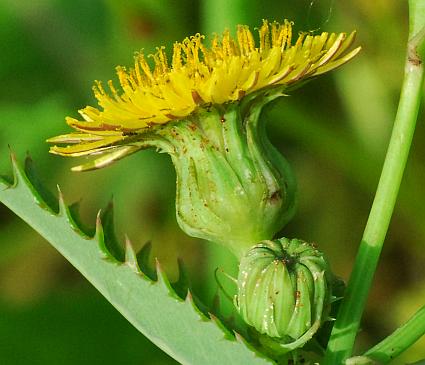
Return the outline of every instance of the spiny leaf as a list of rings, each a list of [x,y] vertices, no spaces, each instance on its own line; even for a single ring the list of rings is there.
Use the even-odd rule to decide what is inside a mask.
[[[43,236],[85,276],[137,329],[170,355],[183,364],[206,365],[226,364],[239,365],[265,365],[273,362],[247,346],[242,339],[233,337],[216,317],[208,318],[195,302],[189,291],[185,301],[179,297],[157,263],[157,282],[153,281],[148,273],[149,246],[145,246],[140,255],[136,255],[128,239],[126,246],[126,252],[123,257],[115,256],[107,243],[109,230],[102,225],[102,218],[99,214],[96,224],[96,234],[92,237],[87,235],[78,223],[74,212],[65,203],[62,194],[59,190],[59,201],[47,204],[43,199],[45,195],[35,188],[40,183],[31,183],[35,176],[30,176],[21,168],[12,154],[14,181],[11,185],[7,179],[0,178],[0,202],[7,206]]]
[[[89,228],[82,224],[79,214],[79,209],[80,203],[78,202],[74,203],[70,205],[66,205],[65,199],[59,186],[57,186],[59,205],[59,211],[58,216],[62,217],[66,217],[70,226],[75,232],[77,234],[84,237],[88,240],[95,235],[95,228]]]
[[[155,270],[150,264],[150,257],[152,248],[152,244],[149,240],[141,249],[137,254],[137,260],[142,271],[152,280],[156,280],[157,278],[157,274]]]
[[[114,206],[112,198],[106,208],[101,211],[100,219],[102,223],[104,233],[105,243],[107,248],[112,255],[119,261],[124,261],[125,253],[123,246],[120,243],[116,236],[115,230],[114,215]]]
[[[190,288],[190,281],[188,275],[188,274],[182,260],[178,258],[178,266],[179,274],[178,279],[176,282],[172,283],[173,290],[182,298],[186,297],[187,293]]]
[[[58,206],[58,201],[55,197],[50,190],[46,189],[40,181],[34,168],[33,162],[30,156],[28,154],[25,160],[25,173],[33,184],[35,190],[38,192],[40,200],[39,203],[41,204],[42,202],[54,212],[58,212],[59,207]]]
[[[221,328],[224,334],[226,339],[233,340],[235,336],[228,330],[220,319],[211,313],[209,313],[209,316],[210,320],[214,322],[220,328]]]
[[[158,260],[156,258],[156,264],[157,280],[156,284],[162,287],[164,291],[164,292],[168,292],[170,296],[180,301],[181,299],[173,289],[171,284],[166,274],[163,270]]]

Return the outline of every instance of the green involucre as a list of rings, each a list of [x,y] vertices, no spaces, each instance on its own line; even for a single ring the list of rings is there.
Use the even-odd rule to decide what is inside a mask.
[[[281,352],[287,352],[303,346],[315,333],[326,318],[326,314],[329,310],[331,285],[328,264],[322,253],[309,243],[296,239],[282,238],[274,241],[265,241],[261,242],[248,251],[241,261],[238,279],[238,293],[235,303],[241,315],[248,324],[252,326],[260,333],[278,339],[273,347],[280,348]]]
[[[235,103],[203,109],[189,119],[168,124],[157,131],[164,143],[161,149],[170,154],[177,174],[176,212],[180,227],[189,235],[220,243],[227,246],[238,258],[257,242],[272,238],[292,217],[295,205],[295,180],[288,164],[267,139],[264,124],[260,119],[261,110],[266,103],[282,94],[275,89],[271,95],[263,95],[246,101],[247,105]]]

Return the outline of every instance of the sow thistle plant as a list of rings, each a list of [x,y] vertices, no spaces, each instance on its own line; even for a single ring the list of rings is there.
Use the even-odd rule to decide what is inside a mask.
[[[66,122],[77,131],[52,138],[48,142],[67,146],[53,146],[50,152],[64,156],[96,156],[91,162],[74,167],[73,171],[84,171],[103,167],[143,148],[153,147],[170,155],[177,173],[176,213],[179,225],[189,235],[225,245],[241,260],[236,305],[243,319],[260,333],[273,338],[275,342],[261,340],[265,346],[270,346],[282,354],[302,346],[311,338],[326,319],[331,296],[331,277],[326,260],[320,252],[304,241],[283,239],[271,241],[293,215],[296,201],[296,183],[288,163],[267,139],[261,113],[264,106],[316,76],[334,69],[352,59],[361,48],[350,49],[356,34],[323,33],[319,35],[302,34],[292,43],[292,24],[286,20],[282,23],[264,21],[259,30],[259,42],[255,41],[253,34],[247,26],[240,25],[234,39],[227,30],[222,37],[214,36],[209,49],[204,43],[204,36],[197,34],[174,45],[172,60],[169,66],[164,47],[151,56],[154,62],[153,70],[143,54],[136,54],[134,68],[127,70],[122,67],[116,68],[121,91],[110,80],[108,92],[98,81],[93,90],[101,108],[87,107],[79,111],[83,121],[68,117]]]
[[[373,275],[362,271],[364,265],[378,260],[379,250],[368,251],[373,243],[366,232],[354,272],[341,304],[341,282],[333,275],[325,255],[313,244],[300,239],[276,238],[277,234],[293,216],[296,204],[296,182],[289,164],[268,140],[262,113],[263,107],[313,79],[346,63],[358,54],[360,47],[352,49],[355,33],[302,33],[293,41],[292,23],[286,20],[282,23],[265,21],[258,29],[257,38],[246,25],[239,25],[234,38],[227,30],[220,36],[214,36],[208,47],[204,36],[197,34],[174,45],[171,60],[162,46],[153,55],[136,54],[134,68],[117,67],[119,87],[109,80],[107,89],[98,81],[93,88],[99,107],[88,106],[79,111],[82,119],[66,118],[67,122],[75,131],[48,139],[53,145],[50,151],[56,155],[76,157],[87,156],[91,159],[73,168],[74,172],[103,168],[124,157],[150,147],[170,155],[177,174],[176,214],[179,225],[188,235],[224,245],[239,259],[239,267],[233,304],[245,324],[244,328],[231,327],[209,311],[188,293],[183,302],[180,284],[170,284],[158,264],[156,275],[147,275],[146,250],[137,256],[128,239],[122,255],[112,248],[102,223],[111,220],[105,215],[99,215],[95,237],[84,237],[73,215],[60,194],[59,212],[50,210],[46,213],[21,208],[35,197],[41,206],[44,195],[36,189],[29,172],[21,169],[14,160],[15,184],[0,180],[0,200],[42,233],[144,334],[183,364],[271,364],[319,363],[324,364],[373,364],[375,360],[385,363],[408,347],[425,332],[424,308],[407,324],[362,356],[350,358],[366,294]],[[415,28],[420,22],[413,22],[408,63],[406,87],[419,89],[423,79],[422,65],[416,50],[424,35]],[[389,197],[394,204],[401,174],[391,190],[379,192],[370,219],[385,233],[393,207],[378,203]],[[388,159],[392,161],[384,180],[395,171],[403,170],[405,162],[393,157],[408,152],[409,143],[393,147]],[[395,127],[395,139],[414,127],[415,112]],[[333,303],[342,305],[331,335],[332,317],[337,314]],[[150,309],[152,318],[142,314],[145,308]],[[97,245],[87,246],[84,240],[93,240]],[[98,258],[99,249],[106,261]]]
[[[304,33],[292,45],[292,24],[286,20],[283,24],[264,22],[259,31],[259,42],[255,43],[254,36],[247,26],[239,26],[234,40],[227,30],[222,37],[215,36],[209,49],[204,44],[204,37],[198,34],[174,45],[172,61],[169,66],[164,48],[160,48],[152,55],[155,65],[152,70],[143,54],[136,55],[134,68],[127,70],[121,66],[116,69],[122,91],[117,90],[112,81],[108,82],[109,94],[98,81],[93,90],[101,108],[87,107],[79,111],[83,121],[68,117],[67,122],[76,132],[52,138],[48,142],[69,145],[52,147],[50,152],[64,156],[97,156],[94,160],[73,168],[74,171],[84,171],[103,167],[123,157],[147,147],[153,147],[170,155],[177,173],[177,189],[176,208],[179,225],[187,234],[226,245],[239,258],[253,245],[263,240],[270,240],[288,221],[294,213],[296,184],[288,163],[268,141],[260,114],[264,106],[310,79],[338,67],[355,56],[361,48],[346,53],[356,34],[323,34],[315,36]]]

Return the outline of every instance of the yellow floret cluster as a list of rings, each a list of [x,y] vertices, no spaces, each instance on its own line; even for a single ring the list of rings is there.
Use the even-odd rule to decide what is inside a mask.
[[[88,106],[79,111],[83,121],[68,117],[66,122],[78,132],[52,138],[48,142],[61,144],[65,143],[74,145],[62,147],[55,146],[50,149],[52,153],[70,156],[79,156],[94,153],[123,140],[130,134],[144,133],[153,126],[187,118],[199,107],[238,101],[246,95],[260,90],[278,86],[290,87],[301,81],[327,72],[347,62],[357,54],[360,48],[345,52],[351,45],[355,36],[355,31],[349,35],[323,32],[319,35],[301,33],[292,45],[292,23],[286,20],[282,23],[264,21],[258,30],[259,38],[258,43],[248,26],[239,25],[234,39],[227,30],[221,37],[216,35],[212,40],[211,47],[207,48],[204,43],[204,36],[197,34],[174,45],[172,60],[169,64],[164,47],[158,48],[156,53],[148,57],[153,58],[154,67],[150,66],[144,54],[140,53],[135,56],[135,67],[127,70],[123,67],[116,67],[120,88],[116,88],[112,81],[108,82],[108,91],[97,81],[93,91],[100,107]]]

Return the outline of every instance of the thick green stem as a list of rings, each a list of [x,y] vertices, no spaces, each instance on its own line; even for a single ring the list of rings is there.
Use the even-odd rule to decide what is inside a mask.
[[[420,309],[419,309],[411,319],[393,333],[378,344],[366,352],[364,355],[382,364],[386,364],[399,355],[415,343],[419,338],[425,334],[425,305]]]
[[[391,138],[377,190],[352,273],[328,346],[324,363],[328,365],[342,364],[351,355],[364,308],[394,208],[413,137],[421,96],[424,75],[422,63],[417,51],[424,37],[423,30],[425,23],[425,0],[409,0],[410,18],[410,27],[408,47],[405,69],[405,75],[400,97],[399,106],[395,121]]]

